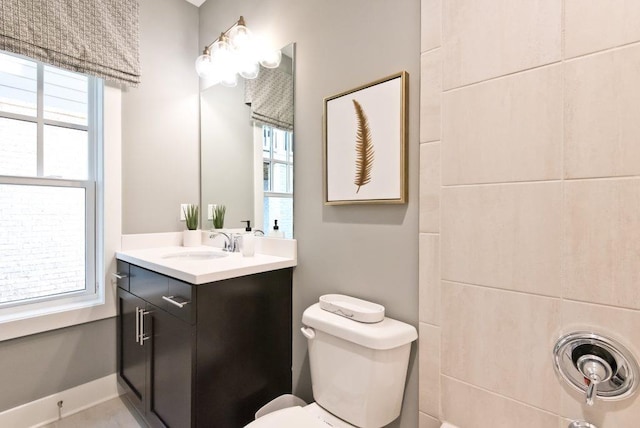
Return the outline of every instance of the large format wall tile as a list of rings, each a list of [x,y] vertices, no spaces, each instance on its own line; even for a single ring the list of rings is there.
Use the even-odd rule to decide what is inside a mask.
[[[640,71],[640,44],[570,61],[565,64],[565,153],[567,178],[586,177],[602,177],[640,174],[640,145],[637,140],[640,132],[640,82],[638,78]]]
[[[586,329],[599,332],[617,340],[630,349],[636,358],[640,358],[640,311],[567,301],[562,302],[563,333]],[[562,399],[562,415],[574,419],[583,419],[594,423],[600,428],[610,428],[633,427],[637,426],[640,419],[640,395],[637,394],[623,401],[613,402],[596,401],[593,407],[584,406],[585,395],[566,387]]]
[[[425,322],[434,325],[440,325],[440,245],[439,247],[440,237],[436,234],[420,234],[419,239],[419,318],[421,322]]]
[[[640,394],[620,402],[597,401],[593,407],[585,406],[582,395],[561,384],[553,372],[551,350],[560,333],[587,328],[613,334],[640,358],[640,142],[640,0],[422,0],[422,51],[433,55],[422,57],[421,124],[421,149],[420,198],[420,312],[421,340],[440,329],[441,418],[464,428],[498,428],[514,426],[536,428],[565,428],[573,418],[588,420],[600,428],[635,428],[640,420]],[[433,348],[421,349],[420,372],[427,375],[421,379],[419,428],[438,428],[438,421],[423,410],[432,404],[430,361],[434,359]],[[435,288],[438,261],[442,282]]]
[[[452,379],[443,375],[442,379],[443,401],[443,419],[462,428],[504,428],[508,427],[529,428],[564,428],[559,417],[549,413],[512,400]],[[510,379],[503,379],[506,383]]]
[[[594,0],[587,2],[583,0],[565,0],[565,57],[569,58],[580,55],[630,43],[640,41],[640,0]]]
[[[560,179],[562,166],[562,77],[560,65],[553,65],[448,92],[443,95],[442,156],[442,184],[463,184]]]
[[[443,279],[466,283],[523,291],[559,297],[561,290],[561,206],[562,193],[560,182],[547,182],[450,187],[444,187],[442,193],[441,271]]]
[[[449,89],[503,75],[559,61],[561,57],[561,24],[562,2],[557,0],[520,1],[508,0],[449,0],[443,2],[443,28],[444,88]]]
[[[564,220],[566,237],[564,243],[565,283],[563,287],[563,297],[584,301],[640,309],[640,241],[640,178],[626,179],[615,179],[568,181],[565,185],[565,198]]]
[[[423,323],[419,324],[419,410],[434,417],[439,417],[440,409],[440,328]]]
[[[640,310],[620,308],[590,303],[584,303],[567,300],[563,300],[562,305],[562,330],[563,334],[579,330],[592,330],[603,334],[617,340],[633,352],[640,359]],[[637,410],[639,414],[638,420],[640,421],[640,405]]]
[[[439,141],[441,132],[441,108],[442,86],[442,72],[441,49],[436,49],[421,55],[420,98],[420,141],[424,142]]]
[[[556,379],[550,354],[560,328],[560,299],[532,295],[528,294],[453,283],[443,281],[441,365],[443,374],[552,412],[559,412],[560,386]]]
[[[441,188],[440,165],[440,143],[420,144],[420,187],[419,191],[420,197],[419,205],[420,209],[419,218],[419,228],[420,232],[427,232],[436,233],[440,231],[440,198]]]
[[[441,45],[441,0],[421,0],[421,53],[435,48]]]

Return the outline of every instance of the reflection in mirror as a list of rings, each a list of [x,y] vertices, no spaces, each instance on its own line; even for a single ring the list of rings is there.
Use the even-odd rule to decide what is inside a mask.
[[[242,80],[236,87],[214,86],[205,89],[200,96],[201,110],[201,184],[202,228],[213,228],[211,212],[214,205],[224,205],[226,209],[224,229],[236,229],[242,227],[242,220],[250,220],[253,228],[263,230],[268,237],[276,219],[285,238],[293,238],[293,112],[294,44],[282,48],[282,62],[277,69],[261,68],[258,78],[254,80]]]

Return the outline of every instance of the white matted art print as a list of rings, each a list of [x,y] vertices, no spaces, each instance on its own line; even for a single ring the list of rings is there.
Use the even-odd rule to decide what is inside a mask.
[[[324,192],[326,205],[359,204],[407,203],[406,145],[407,119],[406,111],[407,101],[408,73],[404,71],[357,88],[325,99],[324,108]]]

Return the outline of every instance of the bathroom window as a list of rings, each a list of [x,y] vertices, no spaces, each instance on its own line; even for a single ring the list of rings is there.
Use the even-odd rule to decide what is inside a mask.
[[[24,316],[25,312],[38,313],[100,298],[96,279],[97,241],[97,184],[100,170],[100,134],[102,115],[102,80],[64,70],[23,57],[0,52],[0,319],[5,320]]]
[[[263,218],[265,230],[270,230],[277,219],[279,226],[286,238],[292,238],[293,234],[293,135],[291,131],[280,129],[266,125],[262,126],[263,139],[263,174],[264,208]]]

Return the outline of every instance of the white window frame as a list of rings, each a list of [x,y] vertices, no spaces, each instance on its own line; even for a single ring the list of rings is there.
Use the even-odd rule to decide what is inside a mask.
[[[293,179],[289,175],[286,182],[291,183],[291,192],[285,193],[266,191],[264,189],[263,172],[264,162],[267,158],[264,157],[263,149],[264,131],[264,126],[268,126],[275,129],[282,129],[276,127],[258,122],[254,122],[253,127],[254,154],[253,158],[254,164],[254,224],[256,229],[267,230],[270,226],[264,224],[264,199],[267,197],[280,197],[293,199]],[[293,165],[293,151],[290,158],[288,157],[286,161],[274,160],[271,152],[269,160],[271,164],[269,173],[272,174],[273,162],[289,165]],[[289,144],[293,145],[293,132],[291,131]],[[290,174],[288,169],[287,174]]]
[[[267,158],[262,154],[263,158],[263,162],[267,160],[270,164],[269,169],[269,174],[271,186],[273,185],[274,165],[277,164],[285,165],[287,167],[286,174],[286,179],[287,187],[292,187],[292,168],[288,168],[293,166],[293,154],[292,149],[290,154],[287,149],[287,160],[282,160],[276,159],[273,154],[273,135],[271,141],[269,157]],[[269,190],[264,190],[264,197],[270,197],[293,198],[293,190],[292,188],[287,192],[276,192]],[[269,125],[262,125],[261,129],[264,134],[264,126],[268,127],[273,130],[275,129],[287,132],[287,142],[292,148],[293,140],[293,132]],[[264,140],[264,136],[262,136],[262,141]]]
[[[0,184],[82,188],[85,192],[85,290],[7,303],[0,305],[0,323],[2,324],[104,304],[105,296],[103,283],[104,273],[104,228],[103,205],[104,191],[103,156],[104,86],[101,79],[88,76],[88,118],[86,126],[53,120],[44,118],[44,63],[27,58],[37,64],[37,116],[33,116],[4,112],[0,112],[0,117],[28,122],[37,124],[38,177],[6,176],[0,175]],[[88,131],[88,176],[86,180],[76,180],[42,177],[43,165],[44,125],[50,125]],[[25,329],[25,325],[16,329],[10,329],[0,336],[0,340],[49,329],[43,326],[42,319],[39,324],[32,324]],[[19,56],[4,52],[9,55]]]

